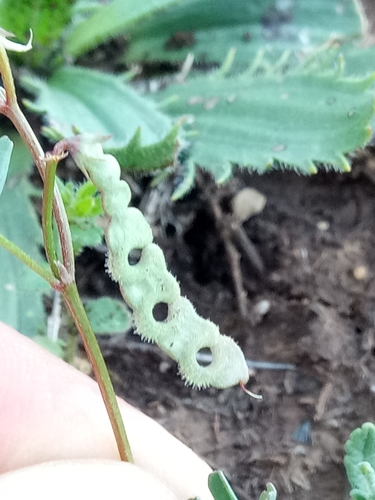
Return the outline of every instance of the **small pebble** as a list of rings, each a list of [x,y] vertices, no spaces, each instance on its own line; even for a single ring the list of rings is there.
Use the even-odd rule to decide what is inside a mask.
[[[366,279],[368,276],[368,271],[367,267],[362,265],[363,266],[358,266],[353,269],[353,275],[356,280],[360,281]]]
[[[259,213],[263,210],[266,204],[267,200],[265,196],[257,190],[252,188],[244,188],[239,191],[232,199],[232,211],[234,216],[241,222],[247,221],[250,217]]]

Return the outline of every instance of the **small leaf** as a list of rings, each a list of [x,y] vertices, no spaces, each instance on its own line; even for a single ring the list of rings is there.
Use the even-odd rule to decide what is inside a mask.
[[[115,0],[108,4],[96,9],[94,14],[88,19],[78,25],[69,36],[66,45],[66,51],[71,55],[78,56],[102,42],[123,32],[132,25],[139,22],[144,18],[180,0]]]
[[[267,483],[266,487],[266,491],[263,491],[260,496],[259,500],[276,500],[277,496],[277,492],[276,489],[272,483]]]
[[[12,155],[13,144],[11,140],[6,136],[2,136],[0,139],[0,196],[3,190],[7,176],[10,163],[11,153]]]
[[[307,174],[314,172],[317,166],[331,166],[338,170],[347,171],[350,167],[344,155],[364,145],[371,137],[370,122],[373,116],[373,93],[371,89],[375,76],[359,79],[341,78],[326,70],[323,74],[317,71],[307,72],[300,68],[284,75],[276,71],[259,77],[248,73],[224,79],[217,75],[196,77],[182,85],[173,85],[153,97],[160,102],[167,102],[163,110],[178,119],[184,116],[190,116],[184,127],[187,133],[196,132],[191,137],[191,157],[196,163],[210,171],[219,182],[226,180],[230,174],[230,164],[237,164],[262,173],[273,165],[292,168]]]
[[[170,166],[173,160],[174,153],[178,144],[177,137],[180,127],[177,123],[163,139],[158,142],[148,146],[142,146],[141,141],[141,128],[138,127],[133,137],[126,146],[119,148],[107,148],[105,152],[114,155],[122,168],[131,172],[147,172]]]
[[[208,480],[208,485],[211,492],[215,500],[238,500],[238,499],[227,479],[222,471],[214,471],[209,475]]]
[[[375,427],[373,423],[367,422],[360,427],[354,430],[351,435],[345,446],[346,456],[345,454],[344,463],[349,481],[356,495],[363,495],[366,500],[375,499],[375,490],[371,491],[372,497],[368,497],[369,491],[369,485],[374,479],[373,475],[375,468]],[[364,467],[363,463],[369,464]]]
[[[117,334],[126,332],[131,327],[131,316],[123,301],[118,300],[107,297],[103,297],[98,299],[86,301],[85,306],[92,328],[96,334]]]
[[[63,358],[65,353],[65,342],[59,338],[56,342],[52,340],[45,335],[37,335],[32,338],[36,343],[50,352],[56,356],[60,358]]]
[[[79,255],[85,247],[96,247],[102,242],[103,234],[103,229],[97,225],[96,221],[98,216],[103,215],[101,199],[94,185],[89,180],[80,185],[76,185],[71,182],[64,183],[58,181],[61,194],[66,210],[71,231],[74,251],[75,255]]]

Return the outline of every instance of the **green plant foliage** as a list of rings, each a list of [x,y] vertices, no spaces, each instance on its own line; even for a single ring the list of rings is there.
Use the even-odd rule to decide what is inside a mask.
[[[28,336],[32,337],[45,328],[46,320],[43,303],[42,296],[50,287],[37,275],[4,249],[0,247],[0,274],[1,278],[0,295],[0,320]],[[0,232],[10,240],[28,253],[31,257],[40,262],[42,260],[39,248],[42,243],[41,229],[38,223],[34,209],[28,198],[29,188],[27,181],[23,178],[18,182],[15,177],[11,177],[6,184],[0,199]]]
[[[4,187],[8,172],[13,146],[12,141],[6,136],[2,136],[0,139],[0,196]]]
[[[177,138],[180,129],[180,125],[176,124],[166,136],[161,140],[148,146],[142,146],[141,137],[141,128],[138,127],[133,137],[125,147],[121,148],[107,148],[106,150],[109,154],[113,154],[123,169],[133,172],[141,172],[143,173],[166,167],[171,165],[172,161],[171,153],[175,151],[178,143]]]
[[[273,484],[271,483],[267,483],[266,488],[266,490],[261,493],[259,500],[276,500],[277,498],[277,491]]]
[[[227,479],[222,471],[214,471],[209,475],[208,480],[208,484],[210,491],[213,496],[215,500],[238,500],[238,499]]]
[[[126,332],[131,326],[131,315],[123,302],[109,297],[103,297],[98,299],[86,301],[85,304],[85,308],[92,327],[96,335],[105,334],[118,334]]]
[[[367,422],[360,427],[354,430],[351,435],[345,446],[346,453],[344,461],[348,478],[352,488],[351,495],[355,500],[375,500],[375,427],[373,423]]]
[[[111,136],[106,144],[113,154],[126,166],[134,166],[136,161],[140,161],[142,169],[146,169],[148,160],[152,161],[153,168],[161,168],[173,161],[176,145],[177,128],[172,126],[172,121],[155,108],[154,104],[137,93],[128,85],[126,85],[117,77],[78,67],[66,67],[60,69],[47,81],[28,78],[23,79],[24,84],[37,95],[33,110],[37,109],[44,113],[49,125],[66,137],[72,136],[72,126],[82,131]]]
[[[28,63],[34,66],[38,66],[44,59],[50,55],[55,43],[59,38],[62,32],[70,21],[71,17],[71,9],[76,0],[1,0],[0,5],[0,12],[1,26],[5,29],[13,33],[18,37],[22,39],[28,38],[30,28],[33,32],[33,44],[35,49],[29,53],[22,56],[22,64]]]
[[[128,31],[130,42],[126,55],[126,62],[153,61],[182,61],[189,52],[193,52],[196,60],[204,63],[221,62],[231,46],[237,50],[236,64],[248,64],[260,49],[265,49],[269,59],[274,61],[286,50],[307,50],[327,40],[331,35],[340,36],[350,35],[360,31],[360,23],[352,1],[303,0],[287,2],[236,0],[232,1],[222,0],[192,0],[172,6],[166,12],[158,14],[132,26]]]
[[[74,254],[79,255],[85,247],[94,247],[102,243],[103,231],[96,223],[96,219],[103,214],[100,197],[94,185],[89,180],[78,186],[72,182],[68,182],[64,185],[60,180],[59,185],[62,198],[65,206],[72,235]]]
[[[5,131],[14,145],[12,153],[7,181],[0,199],[0,232],[9,239],[26,251],[37,261],[43,261],[39,249],[42,242],[41,230],[33,207],[29,200],[29,195],[32,189],[29,183],[26,179],[32,168],[32,159],[26,147],[16,132],[12,131]],[[48,285],[38,276],[4,249],[0,247],[0,274],[1,278],[0,291],[0,320],[12,326],[29,337],[33,337],[38,331],[44,330],[46,321],[43,302],[43,294],[49,291]]]
[[[63,340],[59,339],[55,342],[51,339],[46,336],[47,335],[42,335],[38,334],[38,335],[33,336],[33,341],[34,341],[41,346],[56,356],[60,358],[64,358],[65,350],[65,343]]]
[[[71,55],[75,57],[96,46],[100,43],[110,38],[123,32],[135,23],[139,23],[141,19],[149,16],[155,12],[164,9],[170,5],[180,0],[115,0],[110,3],[102,6],[96,10],[92,16],[78,25],[69,36],[66,45],[66,51]]]
[[[230,176],[233,163],[250,168],[262,173],[273,165],[290,166],[304,173],[315,173],[319,165],[330,166],[338,170],[347,171],[351,168],[344,155],[364,145],[372,135],[369,125],[373,115],[373,94],[371,87],[375,76],[359,79],[344,78],[331,72],[320,73],[314,68],[310,73],[301,69],[286,74],[270,71],[266,75],[254,76],[254,67],[252,72],[226,78],[219,72],[210,76],[201,76],[193,78],[185,84],[175,84],[155,96],[158,101],[165,104],[163,110],[177,119],[185,118],[185,130],[191,137],[191,157],[198,164],[211,172],[220,183]]]

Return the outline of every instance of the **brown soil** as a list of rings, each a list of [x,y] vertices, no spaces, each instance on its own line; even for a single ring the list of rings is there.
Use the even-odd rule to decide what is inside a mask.
[[[321,173],[310,178],[287,172],[275,172],[262,176],[241,173],[225,188],[209,188],[225,213],[230,195],[245,185],[254,187],[267,197],[267,204],[263,212],[244,223],[246,234],[253,243],[264,264],[264,270],[259,274],[242,255],[241,271],[247,298],[248,318],[241,319],[220,225],[215,220],[204,189],[196,189],[180,203],[169,203],[169,185],[162,186],[150,197],[150,191],[140,198],[140,206],[152,215],[157,241],[165,251],[169,266],[180,282],[184,294],[191,299],[200,314],[217,322],[223,332],[231,335],[240,343],[248,359],[293,364],[297,370],[254,370],[249,387],[263,395],[263,401],[252,400],[237,387],[221,391],[211,389],[198,391],[185,387],[176,374],[176,365],[153,346],[138,347],[138,337],[129,335],[104,340],[103,348],[119,394],[151,416],[207,460],[212,467],[224,470],[240,499],[256,499],[267,481],[272,481],[278,489],[279,499],[336,500],[347,498],[348,488],[342,463],[344,443],[353,429],[369,419],[375,421],[375,174],[372,152],[367,150],[357,161],[352,174]],[[114,290],[114,285],[101,273],[92,291]],[[262,315],[264,303],[269,305],[269,311]],[[92,266],[87,272],[92,278]]]

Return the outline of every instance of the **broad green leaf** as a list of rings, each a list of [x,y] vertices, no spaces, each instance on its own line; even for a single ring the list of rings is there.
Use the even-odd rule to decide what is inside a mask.
[[[13,146],[12,141],[6,136],[2,136],[0,139],[0,196],[4,187],[8,172]]]
[[[134,24],[140,22],[140,20],[181,0],[115,0],[110,3],[99,8],[95,12],[91,17],[77,26],[69,36],[66,45],[66,49],[67,53],[75,57],[96,46],[100,43],[112,37],[121,33]]]
[[[72,126],[83,132],[112,136],[106,143],[111,152],[127,165],[133,165],[134,160],[138,158],[145,168],[145,160],[152,159],[153,168],[162,168],[167,162],[168,158],[172,161],[176,146],[175,136],[176,129],[172,132],[172,121],[160,112],[151,101],[143,97],[115,76],[78,67],[65,67],[58,71],[47,81],[25,78],[23,83],[37,94],[35,105],[40,112],[45,112],[48,124],[66,137],[72,136]],[[130,143],[132,147],[125,148]]]
[[[212,495],[214,498],[214,500],[238,500],[238,499],[227,479],[222,471],[214,471],[209,475],[208,480],[208,486]]]
[[[49,289],[48,285],[37,275],[4,249],[0,247],[0,320],[13,327],[25,335],[32,337],[44,329],[46,319],[43,305],[42,294]],[[19,183],[15,177],[11,177],[4,188],[0,201],[0,232],[38,261],[42,261],[39,247],[42,241],[41,230],[34,210],[28,198],[29,190],[28,182],[23,178]]]
[[[373,423],[368,422],[363,424],[360,428],[355,429],[346,443],[345,448],[346,454],[344,460],[345,467],[349,481],[353,490],[351,493],[357,500],[375,500],[375,478],[374,474],[375,468],[375,427]]]
[[[85,308],[92,327],[96,334],[117,334],[126,332],[131,327],[131,315],[126,307],[124,302],[119,300],[113,299],[109,297],[103,297],[98,299],[86,301]]]
[[[328,165],[342,171],[348,171],[350,167],[344,155],[364,145],[372,135],[369,125],[373,115],[373,93],[370,88],[374,80],[374,76],[358,80],[340,77],[331,73],[320,74],[316,71],[308,73],[299,70],[282,75],[279,71],[256,77],[248,73],[228,78],[221,77],[219,73],[194,78],[182,85],[173,85],[153,98],[166,103],[162,110],[179,120],[185,116],[186,123],[184,127],[192,146],[191,157],[197,164],[210,171],[220,183],[230,176],[232,163],[248,167],[261,173],[275,164],[285,167],[291,166],[304,173],[315,173],[317,166]]]
[[[131,41],[126,56],[126,62],[151,61],[179,61],[184,59],[190,51],[194,54],[196,60],[206,63],[223,61],[230,47],[234,47],[237,52],[235,63],[247,65],[260,49],[264,49],[268,55],[269,60],[274,61],[286,50],[300,50],[305,51],[325,41],[332,35],[336,36],[351,35],[359,32],[360,24],[352,2],[327,0],[300,0],[296,2],[277,2],[265,0],[259,2],[246,0],[191,0],[182,4],[172,5],[166,12],[158,14],[132,26],[127,32]]]

